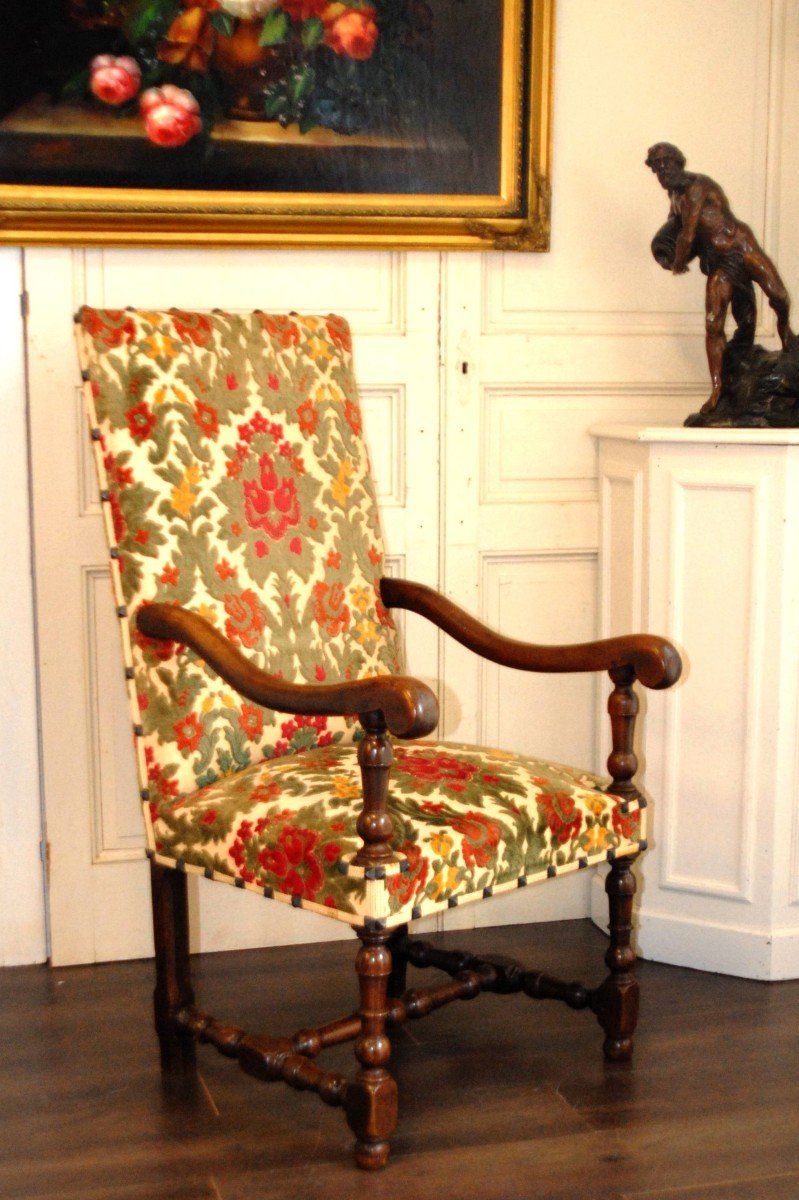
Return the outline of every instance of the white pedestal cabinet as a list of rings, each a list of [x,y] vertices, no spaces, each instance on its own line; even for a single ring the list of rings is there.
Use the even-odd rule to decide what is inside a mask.
[[[640,896],[638,948],[643,958],[765,980],[799,977],[799,479],[799,430],[736,430],[604,425],[592,429],[598,442],[601,497],[600,606],[602,637],[637,629],[660,633],[674,640],[684,657],[684,677],[670,693],[649,698],[640,751],[644,787],[651,796],[648,851]]]

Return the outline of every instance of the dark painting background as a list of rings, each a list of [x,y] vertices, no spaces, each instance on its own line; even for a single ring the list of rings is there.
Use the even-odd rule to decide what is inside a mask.
[[[370,145],[339,132],[324,146],[314,145],[313,135],[298,135],[276,147],[268,135],[272,125],[251,122],[246,142],[236,133],[240,126],[221,120],[209,142],[199,138],[176,150],[152,146],[140,131],[135,109],[122,116],[93,100],[70,104],[71,122],[64,128],[65,106],[59,99],[64,83],[83,69],[97,52],[128,53],[123,37],[116,30],[81,31],[67,16],[67,0],[28,0],[5,6],[0,54],[0,183],[89,186],[371,194],[376,193],[479,195],[497,193],[499,179],[502,0],[428,0],[432,16],[431,34],[422,52],[408,52],[396,84],[399,101],[390,108],[376,95]],[[21,110],[42,97],[35,130],[20,123]]]

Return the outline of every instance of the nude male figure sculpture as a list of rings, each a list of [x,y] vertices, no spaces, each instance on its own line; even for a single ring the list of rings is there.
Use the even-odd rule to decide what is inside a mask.
[[[790,305],[788,293],[773,262],[763,251],[750,228],[734,216],[722,188],[709,177],[685,170],[686,158],[676,146],[663,142],[650,147],[646,161],[670,197],[670,220],[653,242],[653,251],[661,265],[678,274],[686,272],[691,259],[698,254],[701,270],[706,276],[706,349],[712,387],[711,395],[700,411],[706,414],[714,410],[722,393],[722,364],[727,341],[724,331],[725,321],[730,305],[738,328],[736,341],[751,345],[754,340],[756,313],[754,283],[762,289],[776,315],[778,332],[783,349],[787,351],[794,337],[789,323]],[[674,235],[672,255],[669,234]]]

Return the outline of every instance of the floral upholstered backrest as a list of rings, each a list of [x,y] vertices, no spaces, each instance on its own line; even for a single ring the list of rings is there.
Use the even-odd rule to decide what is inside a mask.
[[[346,719],[290,717],[244,702],[188,648],[148,638],[135,629],[136,610],[152,602],[177,603],[203,615],[260,667],[291,682],[334,682],[401,670],[394,624],[379,599],[383,549],[352,367],[349,327],[340,317],[81,309],[77,326],[87,403],[111,553],[111,568],[126,653],[144,798],[178,797],[261,759],[352,738],[358,725]]]

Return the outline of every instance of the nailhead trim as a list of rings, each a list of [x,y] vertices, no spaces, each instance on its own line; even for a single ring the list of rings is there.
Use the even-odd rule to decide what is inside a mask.
[[[517,880],[517,887],[522,888],[527,886],[527,879],[526,875],[520,875]]]
[[[484,898],[490,898],[493,894],[493,890],[494,890],[492,885],[489,885],[483,888],[483,894],[482,892]]]
[[[557,876],[557,867],[553,865],[549,865],[547,868],[547,878],[553,878]]]
[[[263,889],[263,893],[264,897],[268,899],[272,899],[274,895],[274,892],[272,887],[266,884]]]
[[[614,862],[616,858],[616,851],[612,849],[607,852],[607,862]]]
[[[131,667],[125,667],[125,678],[128,680],[132,680],[134,677],[134,669]]]
[[[639,843],[639,850],[643,852],[648,848],[648,843],[647,839],[642,839]]]
[[[292,907],[298,908],[302,908],[302,899],[300,895],[294,894],[291,898],[291,903]]]
[[[151,796],[150,790],[145,788],[140,790],[140,797],[142,801],[149,801]]]
[[[449,908],[453,908],[457,907],[458,903],[458,896],[453,896],[449,897],[447,902]]]
[[[212,867],[206,867],[204,871],[204,876],[209,879],[214,879],[214,872]]]
[[[102,434],[100,428],[91,428],[91,436],[92,440],[97,441],[101,440]]]
[[[181,872],[186,873],[186,865],[184,859],[177,859],[175,865],[175,869]]]
[[[412,908],[411,917],[412,920],[416,920],[420,919],[422,914],[421,907],[417,906]]]
[[[578,869],[586,869],[589,865],[587,857],[586,858],[582,858],[578,860]]]
[[[122,605],[117,608],[117,616],[121,619],[127,618],[128,613],[127,606]]]
[[[371,881],[382,880],[386,879],[386,872],[385,867],[381,866],[376,867],[369,867],[364,870],[364,878]]]

